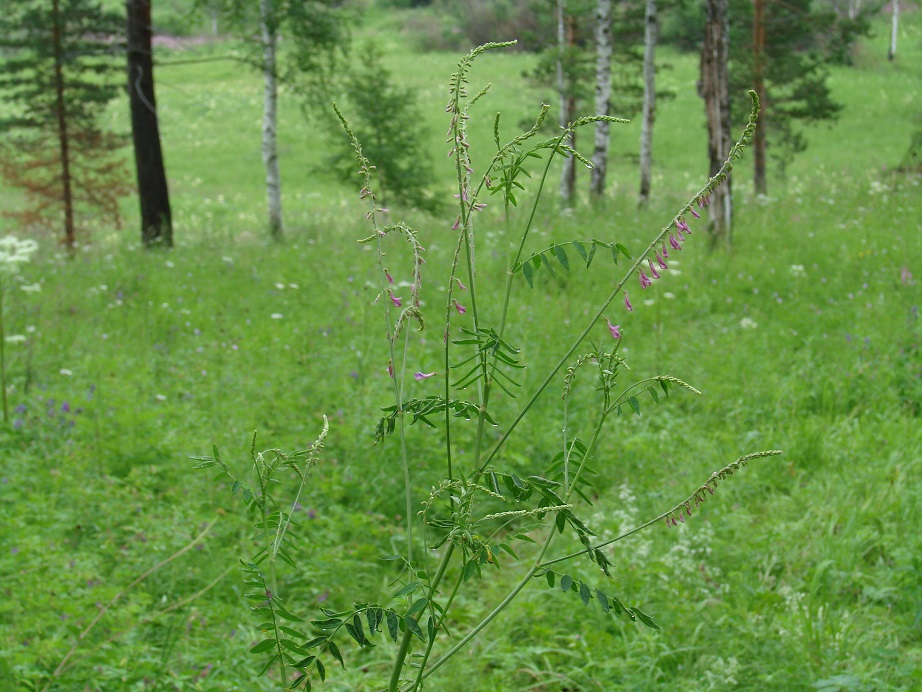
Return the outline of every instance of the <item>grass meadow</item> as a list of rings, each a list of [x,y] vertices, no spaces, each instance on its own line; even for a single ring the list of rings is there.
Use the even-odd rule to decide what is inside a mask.
[[[139,250],[134,200],[127,204],[125,229],[95,228],[72,260],[48,236],[22,276],[41,292],[5,291],[6,334],[26,337],[6,343],[10,420],[0,430],[0,690],[278,689],[247,649],[262,637],[245,601],[239,559],[248,555],[251,530],[240,501],[189,460],[218,446],[225,460],[243,474],[254,429],[260,448],[300,449],[315,439],[325,413],[332,425],[326,451],[301,502],[306,549],[284,580],[290,606],[305,616],[360,600],[390,602],[396,568],[377,558],[404,549],[403,492],[397,444],[372,445],[380,408],[391,402],[373,253],[354,241],[370,232],[355,190],[324,176],[322,163],[334,144],[284,91],[280,132],[286,240],[272,245],[266,239],[259,139],[260,78],[233,61],[181,62],[227,53],[226,43],[161,54],[157,94],[178,246],[169,253]],[[722,486],[713,501],[677,530],[656,525],[611,550],[615,578],[605,589],[656,617],[660,631],[611,616],[537,580],[485,633],[430,678],[432,689],[523,690],[909,690],[922,688],[922,182],[919,175],[896,173],[922,109],[922,22],[906,12],[897,62],[887,63],[884,25],[860,48],[853,68],[833,68],[832,90],[845,107],[838,124],[809,131],[810,148],[769,180],[769,197],[753,197],[748,152],[736,169],[735,249],[710,253],[703,233],[695,233],[661,280],[643,294],[631,283],[635,311],[610,310],[625,332],[623,354],[636,377],[668,373],[695,385],[704,396],[679,395],[611,426],[598,450],[595,506],[580,510],[601,537],[657,514],[687,496],[714,471],[746,452],[779,448],[785,455],[756,461]],[[639,250],[706,180],[704,110],[695,90],[697,57],[663,51],[661,81],[676,97],[661,104],[656,123],[654,197],[646,210],[636,208],[638,123],[614,128],[609,199],[563,212],[547,197],[532,239],[535,249],[574,238],[599,237]],[[601,263],[515,285],[508,339],[522,348],[525,393],[537,383],[623,269]],[[382,44],[398,82],[419,88],[427,142],[438,171],[433,187],[450,202],[453,175],[444,144],[446,83],[459,55],[414,53],[395,19],[380,15],[356,36]],[[528,55],[491,53],[474,64],[472,83],[493,83],[472,126],[472,153],[484,165],[492,154],[492,114],[502,110],[505,137],[549,95],[522,83]],[[427,250],[423,309],[432,311],[434,327],[414,337],[412,370],[437,371],[444,297],[437,292],[455,243],[451,211],[443,218],[406,214]],[[560,410],[556,383],[517,432],[502,464],[518,474],[541,473],[559,446]],[[382,636],[376,649],[346,650],[348,669],[332,671],[324,690],[378,689],[386,682],[394,647]],[[517,576],[509,557],[460,595],[450,630],[462,633],[498,603]],[[490,206],[478,222],[483,314],[498,301],[505,261],[498,213]],[[413,426],[407,439],[421,502],[441,474],[441,432]],[[596,566],[578,561],[569,567],[574,578],[601,582]],[[435,380],[409,383],[412,397],[437,392]],[[508,396],[496,401],[500,419],[516,411]],[[117,104],[111,122],[126,129],[126,104]],[[1,191],[0,207],[19,203],[13,193]],[[148,573],[207,530],[190,549]],[[3,218],[2,234],[19,232]]]

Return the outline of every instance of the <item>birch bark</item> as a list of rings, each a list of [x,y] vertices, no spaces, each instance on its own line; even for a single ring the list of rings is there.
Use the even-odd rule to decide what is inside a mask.
[[[651,186],[652,148],[653,127],[655,119],[655,48],[658,35],[656,0],[646,0],[643,73],[644,87],[644,98],[642,112],[640,152],[640,182],[639,201],[641,205],[646,204],[649,198]]]
[[[891,26],[890,43],[888,53],[888,60],[893,61],[895,57],[897,48],[897,41],[899,17],[899,0],[892,0],[891,19]]]
[[[561,128],[565,129],[573,119],[574,101],[565,68],[564,61],[570,33],[573,31],[572,22],[568,22],[566,16],[566,0],[557,0],[557,29],[558,47],[557,72],[557,85],[559,97],[559,123]],[[575,161],[573,157],[567,157],[563,163],[560,182],[560,195],[563,202],[567,206],[572,202],[575,186]],[[571,147],[575,147],[575,136],[573,133],[563,142]]]
[[[262,135],[262,157],[266,172],[266,184],[269,234],[278,240],[283,235],[281,196],[281,182],[278,159],[277,142],[277,116],[278,94],[277,57],[278,24],[272,0],[260,0],[260,24],[263,54],[264,99]]]
[[[596,15],[596,70],[595,115],[609,115],[612,89],[611,84],[612,36],[611,28],[612,20],[612,0],[598,0]],[[593,166],[590,177],[590,196],[595,199],[604,195],[610,139],[610,123],[606,121],[596,123],[594,147],[592,159]]]

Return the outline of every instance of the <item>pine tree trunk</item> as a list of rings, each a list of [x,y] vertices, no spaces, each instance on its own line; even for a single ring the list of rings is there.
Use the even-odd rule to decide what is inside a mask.
[[[612,20],[612,0],[598,0],[596,18],[596,45],[597,51],[596,70],[595,115],[609,115],[611,98]],[[610,139],[610,123],[606,121],[596,123],[594,149],[592,159],[593,166],[590,178],[590,196],[595,199],[604,195]]]
[[[57,131],[59,143],[59,152],[61,168],[62,200],[64,211],[65,236],[63,242],[71,253],[75,246],[75,229],[73,203],[72,180],[70,168],[70,143],[64,94],[65,89],[63,71],[62,20],[59,0],[52,0],[52,39],[55,58],[54,79],[56,102]]]
[[[132,135],[135,158],[141,218],[141,240],[145,247],[172,247],[173,243],[171,215],[168,187],[164,166],[154,88],[152,48],[151,0],[128,0],[126,4],[127,16],[127,45],[128,87],[131,117]]]
[[[260,0],[260,19],[263,50],[264,102],[262,136],[262,157],[266,172],[266,184],[268,207],[269,233],[275,239],[280,239],[282,235],[281,185],[276,138],[277,128],[277,111],[278,93],[276,59],[278,32],[272,0]]]
[[[767,194],[766,167],[766,145],[765,126],[766,112],[768,108],[764,80],[764,59],[765,37],[764,14],[764,0],[754,0],[753,39],[753,71],[754,76],[753,87],[760,101],[762,110],[759,115],[753,141],[754,171],[754,189],[757,194]]]
[[[640,182],[639,201],[642,206],[649,200],[651,185],[653,127],[655,119],[655,63],[654,58],[658,32],[657,19],[657,9],[655,0],[646,0],[643,70],[644,88],[644,96],[642,112],[640,155]]]
[[[729,73],[728,67],[729,51],[729,0],[708,0],[706,11],[707,15],[701,61],[700,90],[705,102],[708,130],[709,176],[717,175],[731,147],[730,124]],[[712,247],[722,242],[727,245],[731,244],[732,212],[732,178],[728,177],[711,195],[708,226]]]
[[[897,48],[897,41],[899,18],[899,0],[892,0],[891,17],[891,24],[890,43],[888,53],[888,60],[893,61],[895,57]]]
[[[565,129],[573,119],[574,103],[568,78],[564,68],[564,58],[573,24],[566,16],[566,0],[557,0],[557,27],[558,49],[557,72],[557,85],[559,97],[559,122],[561,129]],[[560,196],[565,206],[569,206],[572,201],[575,190],[575,160],[571,157],[567,157],[563,163],[560,182]],[[575,133],[571,134],[563,143],[575,147]]]

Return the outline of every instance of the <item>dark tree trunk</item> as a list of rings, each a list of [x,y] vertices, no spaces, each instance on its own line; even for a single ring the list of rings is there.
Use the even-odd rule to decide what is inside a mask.
[[[756,93],[760,101],[762,110],[759,115],[753,141],[754,169],[754,189],[757,194],[767,194],[766,169],[766,151],[765,116],[768,108],[764,80],[764,59],[765,37],[764,12],[764,0],[754,0],[753,37],[753,62],[754,76],[753,89]]]
[[[62,28],[59,0],[53,0],[52,7],[52,36],[55,59],[54,72],[54,80],[56,99],[56,111],[61,169],[62,199],[64,208],[65,236],[63,241],[69,251],[73,252],[75,244],[75,234],[72,183],[70,167],[70,143],[67,124],[67,116],[64,95]]]
[[[152,49],[151,0],[127,0],[127,45],[128,82],[132,129],[140,204],[142,244],[147,247],[156,246],[173,247],[171,212],[160,139],[154,87]]]
[[[705,101],[708,129],[709,176],[717,175],[731,147],[730,121],[729,74],[728,68],[729,48],[729,0],[708,0],[706,25],[701,60],[701,94]],[[708,227],[713,247],[722,242],[729,245],[731,241],[732,209],[732,197],[731,176],[712,193]]]

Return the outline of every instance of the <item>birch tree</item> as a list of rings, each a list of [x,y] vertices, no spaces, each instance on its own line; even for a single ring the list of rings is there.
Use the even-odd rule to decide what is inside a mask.
[[[258,7],[246,0],[198,0],[199,8],[221,13],[235,32],[244,39],[244,59],[261,73],[263,80],[263,112],[261,132],[261,155],[265,171],[267,206],[267,225],[271,237],[278,240],[284,236],[281,175],[277,141],[278,123],[279,86],[283,83],[291,84],[307,103],[329,103],[328,90],[336,72],[337,56],[347,50],[349,42],[347,17],[340,0],[315,0],[311,2],[296,0],[259,0]],[[288,47],[281,58],[278,50],[280,38],[284,35]]]
[[[283,235],[281,195],[281,177],[279,168],[277,144],[277,121],[278,99],[277,57],[278,25],[273,0],[260,0],[260,33],[262,44],[262,70],[264,85],[262,132],[261,150],[263,163],[265,168],[268,217],[268,231],[273,238],[278,239]]]
[[[611,80],[612,40],[611,24],[612,20],[612,0],[598,0],[596,12],[596,64],[595,115],[609,115],[611,100],[612,85]],[[592,159],[593,166],[590,176],[590,196],[596,199],[604,194],[610,137],[610,122],[600,121],[596,124],[594,148]]]
[[[655,119],[656,96],[655,89],[655,48],[658,36],[657,9],[656,0],[646,0],[645,12],[643,69],[644,95],[642,110],[640,153],[640,181],[639,202],[643,205],[649,200],[651,184],[653,127]]]
[[[574,43],[575,25],[574,20],[566,14],[566,0],[557,0],[557,61],[556,68],[557,88],[559,96],[559,125],[564,130],[574,118],[575,104],[575,98],[572,87],[572,82],[565,68],[567,48]],[[560,196],[565,205],[569,205],[574,197],[575,187],[575,159],[571,156],[564,159],[560,182]],[[565,143],[575,149],[576,142],[575,132],[571,132]]]
[[[897,41],[899,17],[899,0],[892,0],[891,13],[891,24],[890,41],[888,53],[888,60],[893,61],[895,57],[897,48]]]

